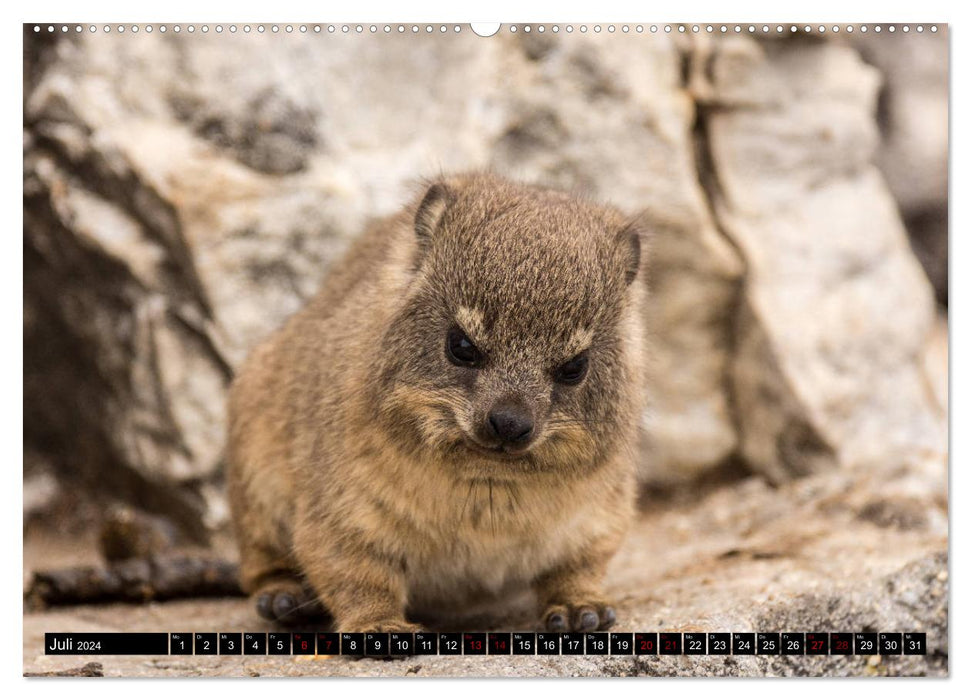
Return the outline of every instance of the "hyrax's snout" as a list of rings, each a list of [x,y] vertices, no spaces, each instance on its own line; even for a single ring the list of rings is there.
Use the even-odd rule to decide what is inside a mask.
[[[486,423],[487,432],[504,447],[519,448],[524,447],[532,439],[534,432],[534,419],[531,411],[521,403],[507,400],[498,402],[492,407],[487,416]]]

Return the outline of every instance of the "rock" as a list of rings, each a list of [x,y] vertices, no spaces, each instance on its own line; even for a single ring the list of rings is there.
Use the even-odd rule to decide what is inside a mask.
[[[763,42],[740,38],[719,42],[706,62],[707,73],[696,72],[694,87],[704,106],[703,137],[711,155],[712,195],[719,224],[745,262],[745,281],[734,326],[736,336],[731,380],[743,456],[747,463],[776,482],[839,465],[875,463],[902,455],[932,454],[945,459],[946,429],[943,414],[928,396],[925,374],[919,363],[935,320],[932,292],[910,249],[895,203],[873,162],[878,136],[873,117],[880,77],[848,47],[821,41]]]
[[[932,319],[929,289],[904,241],[902,224],[874,162],[877,76],[849,46],[798,40],[719,39],[611,34],[475,36],[467,31],[420,41],[411,36],[286,35],[91,34],[25,38],[24,241],[25,445],[42,453],[57,475],[100,499],[119,500],[167,516],[200,541],[228,520],[221,476],[225,392],[233,372],[252,346],[312,296],[322,275],[369,219],[391,213],[412,196],[422,175],[483,167],[604,198],[640,217],[653,235],[646,274],[652,287],[650,387],[641,475],[646,485],[690,484],[719,470],[740,474],[752,469],[778,482],[840,465],[877,464],[889,456],[930,465],[944,444],[944,413],[927,408],[922,381],[925,341]]]
[[[900,208],[916,253],[933,285],[938,301],[947,306],[948,254],[949,50],[947,27],[935,33],[907,34],[889,34],[881,37],[857,35],[850,41],[866,62],[878,68],[884,77],[879,99],[877,116],[882,142],[875,161],[886,178],[888,186]]]
[[[195,134],[214,144],[230,151],[237,160],[255,170],[271,174],[290,174],[304,169],[307,165],[307,158],[318,144],[315,115],[310,111],[293,104],[288,98],[279,96],[274,89],[268,88],[248,98],[244,104],[234,104],[232,94],[219,105],[198,104],[198,95],[191,95],[184,99],[173,98],[172,105],[178,117],[190,124]]]
[[[33,474],[25,475],[23,489],[23,514],[25,524],[39,517],[43,517],[53,505],[61,492],[61,486],[52,469],[36,470]]]
[[[25,677],[104,677],[104,673],[102,664],[97,662],[90,662],[80,667],[62,670],[61,671],[39,672],[32,673],[28,672],[23,673]]]

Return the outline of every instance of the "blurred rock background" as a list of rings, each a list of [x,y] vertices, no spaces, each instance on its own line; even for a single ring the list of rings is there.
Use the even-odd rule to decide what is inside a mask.
[[[482,168],[579,191],[644,216],[651,228],[651,405],[644,417],[643,480],[646,501],[759,479],[775,487],[799,478],[854,480],[852,509],[890,526],[916,527],[947,538],[947,33],[776,38],[517,32],[481,39],[464,27],[460,34],[214,34],[24,34],[24,527],[67,531],[98,521],[107,506],[120,503],[168,518],[197,543],[228,525],[221,475],[226,387],[249,349],[313,294],[320,279],[368,219],[393,212],[412,195],[419,179],[443,171]]]

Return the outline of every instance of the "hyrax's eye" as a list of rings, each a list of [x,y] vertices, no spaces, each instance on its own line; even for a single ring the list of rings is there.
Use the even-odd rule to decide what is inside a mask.
[[[481,363],[483,359],[482,353],[476,347],[461,329],[454,327],[448,332],[446,346],[447,356],[452,363],[459,366],[473,367]]]
[[[586,353],[581,353],[561,365],[555,370],[554,375],[555,381],[562,384],[573,385],[580,383],[586,375],[588,367],[588,359]]]

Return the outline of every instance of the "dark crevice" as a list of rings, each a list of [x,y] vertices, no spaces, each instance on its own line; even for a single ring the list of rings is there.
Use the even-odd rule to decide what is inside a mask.
[[[196,485],[153,478],[128,464],[115,436],[105,432],[119,403],[134,395],[128,371],[135,348],[133,331],[133,310],[145,292],[122,263],[85,246],[63,226],[45,190],[24,197],[24,444],[46,458],[66,487],[82,490],[93,504],[105,504],[119,499],[173,519],[194,541],[205,542],[206,533],[202,519],[205,505]],[[68,323],[68,317],[88,318],[96,305],[100,319],[119,331],[113,336],[111,353],[91,344],[90,330]],[[179,444],[176,428],[172,426],[152,426],[160,444]]]
[[[213,318],[212,307],[197,271],[176,210],[151,185],[140,178],[126,163],[124,173],[113,172],[111,166],[97,153],[89,150],[79,157],[71,154],[60,141],[45,134],[45,121],[28,125],[35,138],[35,148],[53,158],[62,171],[69,173],[80,186],[117,206],[137,221],[146,233],[156,240],[168,254],[169,263],[165,272],[169,278],[166,291],[174,298],[197,306],[206,318]]]
[[[70,173],[74,184],[118,207],[137,222],[147,234],[160,244],[167,255],[161,270],[163,290],[170,303],[170,314],[184,328],[200,341],[210,358],[228,380],[233,374],[231,366],[207,333],[192,322],[178,308],[186,305],[204,319],[213,319],[213,313],[185,241],[175,208],[129,170],[124,178],[116,178],[91,156],[80,161],[70,159],[59,142],[40,135],[33,147],[34,154],[50,156],[63,172]],[[139,281],[132,277],[131,283],[142,287]]]
[[[33,30],[33,24],[22,24],[23,40],[23,82],[25,86],[37,84],[47,69],[56,59],[56,48],[61,42],[75,40],[72,34],[54,33],[43,31],[36,34]],[[30,92],[24,89],[23,97],[25,104]]]
[[[742,273],[735,281],[722,328],[724,343],[728,357],[722,382],[723,391],[726,401],[729,415],[737,440],[734,452],[729,456],[729,460],[737,465],[746,465],[749,472],[753,471],[742,455],[743,430],[740,409],[735,391],[732,373],[739,345],[741,309],[744,303],[746,281],[748,277],[747,261],[740,247],[721,226],[717,214],[717,204],[722,198],[711,147],[708,120],[712,112],[723,108],[710,107],[695,98],[695,119],[692,128],[693,153],[697,179],[704,198],[710,219],[715,229],[734,252],[742,267]],[[706,72],[711,70],[711,60],[709,56]]]
[[[200,328],[180,313],[176,312],[170,314],[170,318],[202,346],[209,357],[214,363],[227,382],[231,381],[234,376],[234,370],[217,346],[212,337],[204,328]]]
[[[729,108],[721,104],[711,104],[695,96],[695,121],[693,125],[694,154],[698,182],[704,196],[713,226],[734,252],[742,267],[742,273],[738,278],[726,313],[724,327],[724,342],[729,358],[724,376],[723,387],[729,413],[738,441],[735,452],[729,459],[748,466],[749,470],[772,482],[769,474],[748,462],[743,453],[745,430],[742,419],[743,414],[735,384],[733,374],[746,324],[746,316],[751,321],[753,310],[749,304],[747,289],[750,272],[744,252],[728,231],[720,224],[719,207],[724,199],[711,144],[710,119]],[[835,457],[833,450],[817,431],[798,414],[791,414],[787,425],[777,437],[777,458],[790,475],[797,476],[814,471],[813,467],[822,459]],[[713,56],[706,56],[705,73],[707,81],[711,79]],[[805,449],[805,454],[795,452]],[[780,382],[783,375],[778,371]]]
[[[946,311],[949,301],[948,287],[949,283],[948,265],[949,255],[949,224],[947,207],[927,207],[920,210],[904,213],[904,222],[912,248],[933,286],[937,301]]]

